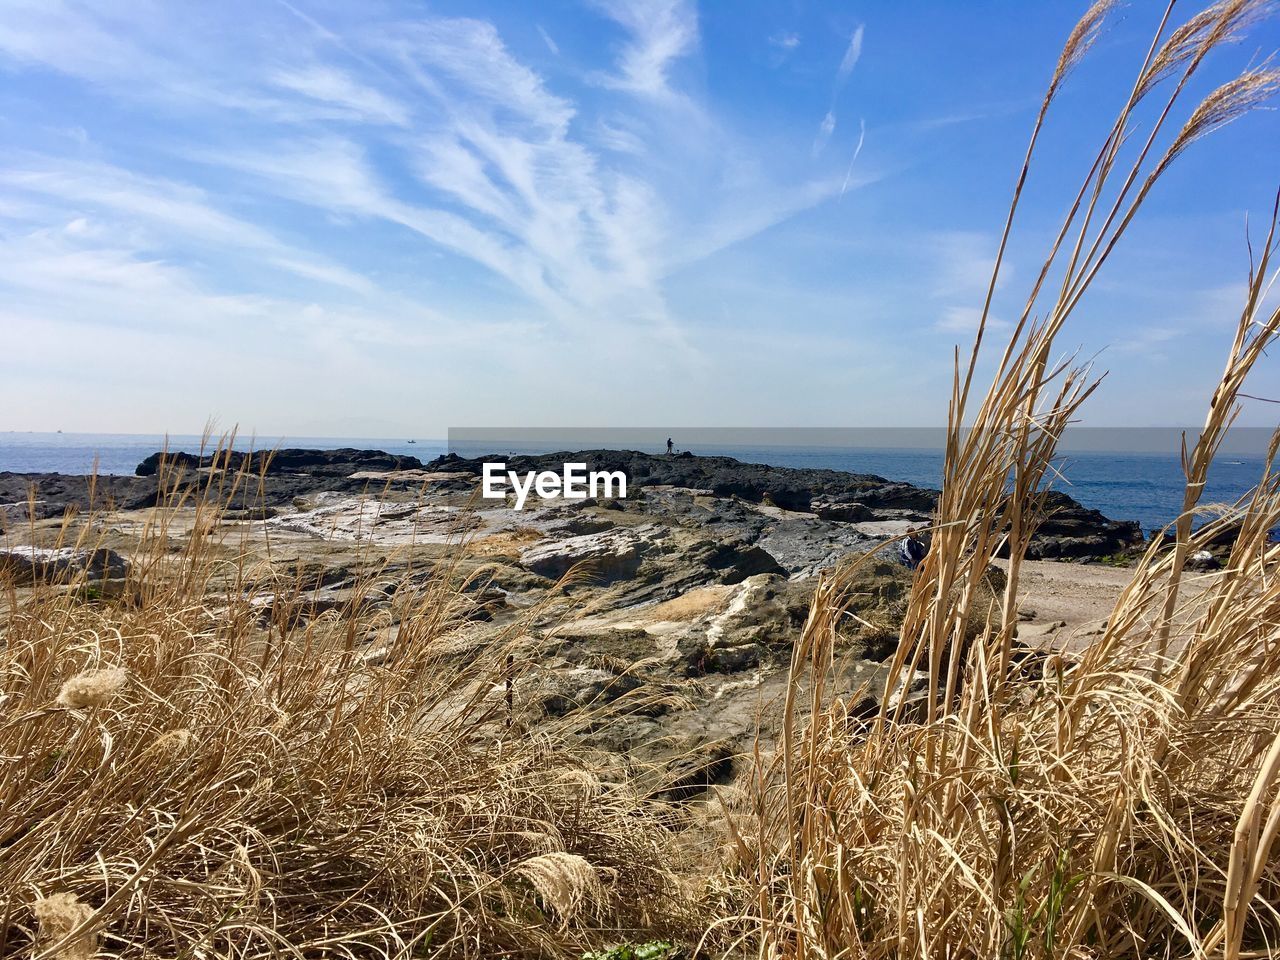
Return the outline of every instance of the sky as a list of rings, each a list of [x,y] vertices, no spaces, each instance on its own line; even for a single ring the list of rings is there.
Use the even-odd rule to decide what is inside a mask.
[[[955,346],[968,347],[1027,136],[1061,46],[1084,5],[1076,2],[563,0],[443,2],[0,0],[0,430],[198,433],[207,421],[261,435],[442,437],[449,426],[931,426],[944,422]],[[1200,423],[1242,305],[1250,239],[1261,242],[1280,180],[1280,113],[1259,110],[1192,147],[1162,181],[1059,340],[1107,375],[1083,415],[1100,427]],[[1138,66],[1163,7],[1135,0],[1112,19],[1051,110],[993,308],[993,337],[1005,334]],[[1280,29],[1273,20],[1215,56],[1190,92],[1201,93],[1280,48]],[[1280,398],[1274,358],[1257,372],[1249,392]],[[1249,400],[1242,422],[1268,426],[1280,407]]]

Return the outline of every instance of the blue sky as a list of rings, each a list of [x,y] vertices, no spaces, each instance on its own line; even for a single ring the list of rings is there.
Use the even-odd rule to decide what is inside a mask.
[[[0,403],[3,429],[195,432],[210,418],[266,435],[440,436],[449,425],[936,425],[944,417],[953,344],[967,344],[1030,125],[1062,42],[1084,7],[1078,3],[587,0],[580,2],[222,2],[0,0]],[[1163,183],[1062,338],[1111,373],[1085,412],[1093,425],[1167,425],[1199,422],[1238,313],[1247,266],[1245,215],[1259,234],[1280,181],[1280,115],[1258,111],[1189,150]],[[1160,8],[1138,1],[1120,10],[1054,107],[995,307],[997,322],[1011,317],[1144,52]],[[1197,91],[1280,49],[1280,29],[1271,21],[1213,59]],[[1280,396],[1280,377],[1261,369],[1251,392]],[[1252,403],[1245,422],[1269,424],[1275,408]]]

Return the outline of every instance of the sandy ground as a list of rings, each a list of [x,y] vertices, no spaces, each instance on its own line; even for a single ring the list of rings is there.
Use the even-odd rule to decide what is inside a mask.
[[[1023,564],[1019,608],[1026,622],[1019,627],[1019,637],[1025,641],[1053,646],[1078,646],[1101,628],[1102,623],[1111,613],[1117,598],[1132,576],[1132,570],[1097,564],[1086,565],[1051,561],[1028,561]],[[998,562],[1007,569],[1007,561]]]

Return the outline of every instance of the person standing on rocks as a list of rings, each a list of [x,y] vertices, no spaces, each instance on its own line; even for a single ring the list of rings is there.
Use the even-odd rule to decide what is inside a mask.
[[[673,454],[673,440],[669,437],[666,442],[666,452],[669,456]]]

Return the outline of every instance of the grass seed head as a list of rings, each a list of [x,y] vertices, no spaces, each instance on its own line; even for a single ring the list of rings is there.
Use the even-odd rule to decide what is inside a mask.
[[[74,709],[96,708],[105,706],[123,690],[128,680],[128,672],[121,668],[88,669],[67,680],[62,686],[57,698],[58,705]]]
[[[58,943],[93,916],[94,910],[87,904],[80,902],[74,893],[64,892],[36,900],[31,906],[37,921],[40,940],[46,949]],[[58,960],[88,960],[96,954],[99,938],[95,932],[80,935],[65,943],[53,956]]]
[[[595,866],[579,855],[558,851],[530,858],[518,866],[517,872],[529,882],[545,905],[554,911],[563,924],[567,924],[586,906],[602,899],[603,889]]]

